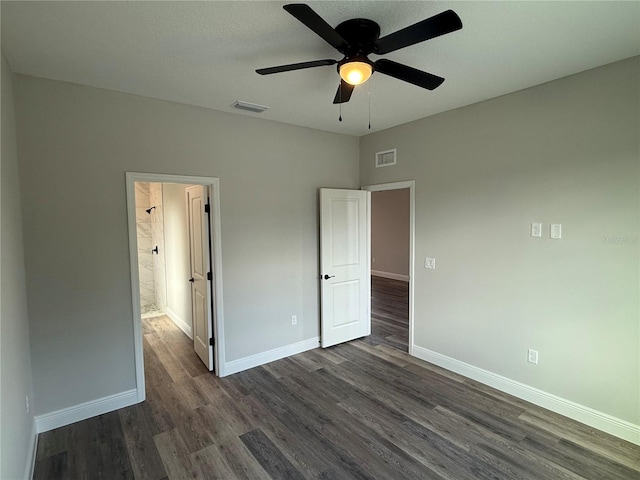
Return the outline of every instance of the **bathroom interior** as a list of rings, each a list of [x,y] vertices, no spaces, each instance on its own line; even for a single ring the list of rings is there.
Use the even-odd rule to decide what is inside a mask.
[[[189,234],[185,190],[194,185],[167,183],[135,182],[136,217],[140,302],[140,309],[143,319],[166,315],[190,338],[192,338],[192,318],[191,307]]]

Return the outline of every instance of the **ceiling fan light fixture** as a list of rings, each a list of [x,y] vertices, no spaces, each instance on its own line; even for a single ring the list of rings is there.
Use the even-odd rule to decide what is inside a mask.
[[[359,85],[367,81],[373,73],[373,66],[369,63],[358,61],[351,61],[341,65],[339,68],[340,77],[346,82],[352,85]]]
[[[444,78],[383,58],[373,62],[367,57],[372,54],[383,55],[462,29],[462,22],[457,14],[452,10],[448,10],[381,37],[381,30],[379,24],[372,20],[361,18],[353,18],[344,21],[334,28],[308,5],[299,2],[282,6],[286,11],[344,56],[340,61],[331,58],[257,69],[258,74],[265,75],[337,64],[337,71],[341,79],[333,103],[340,104],[348,102],[355,87],[367,81],[374,71],[429,90],[433,90],[443,83]]]

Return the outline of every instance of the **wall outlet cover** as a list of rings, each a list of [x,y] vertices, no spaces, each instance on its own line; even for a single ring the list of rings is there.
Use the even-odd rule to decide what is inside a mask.
[[[532,223],[531,226],[531,237],[542,237],[542,224],[540,223]]]
[[[528,349],[528,362],[537,365],[538,363],[538,351],[532,349]]]

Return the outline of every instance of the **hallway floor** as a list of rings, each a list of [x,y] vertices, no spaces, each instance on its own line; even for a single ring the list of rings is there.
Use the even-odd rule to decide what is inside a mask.
[[[386,344],[408,353],[409,323],[408,313],[409,309],[409,283],[404,281],[371,276],[372,316],[372,333],[368,340],[372,345]]]

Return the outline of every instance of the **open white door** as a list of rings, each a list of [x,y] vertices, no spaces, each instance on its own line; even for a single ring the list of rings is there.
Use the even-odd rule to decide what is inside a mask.
[[[371,331],[370,306],[370,290],[371,286],[370,273],[370,192],[358,190],[320,189],[320,223],[321,325],[321,346],[324,348],[369,335]]]
[[[193,336],[194,350],[210,371],[214,369],[212,338],[213,338],[211,316],[211,296],[210,279],[209,238],[208,234],[209,228],[205,208],[207,201],[203,185],[197,185],[186,189],[189,229],[191,278],[192,304]]]

